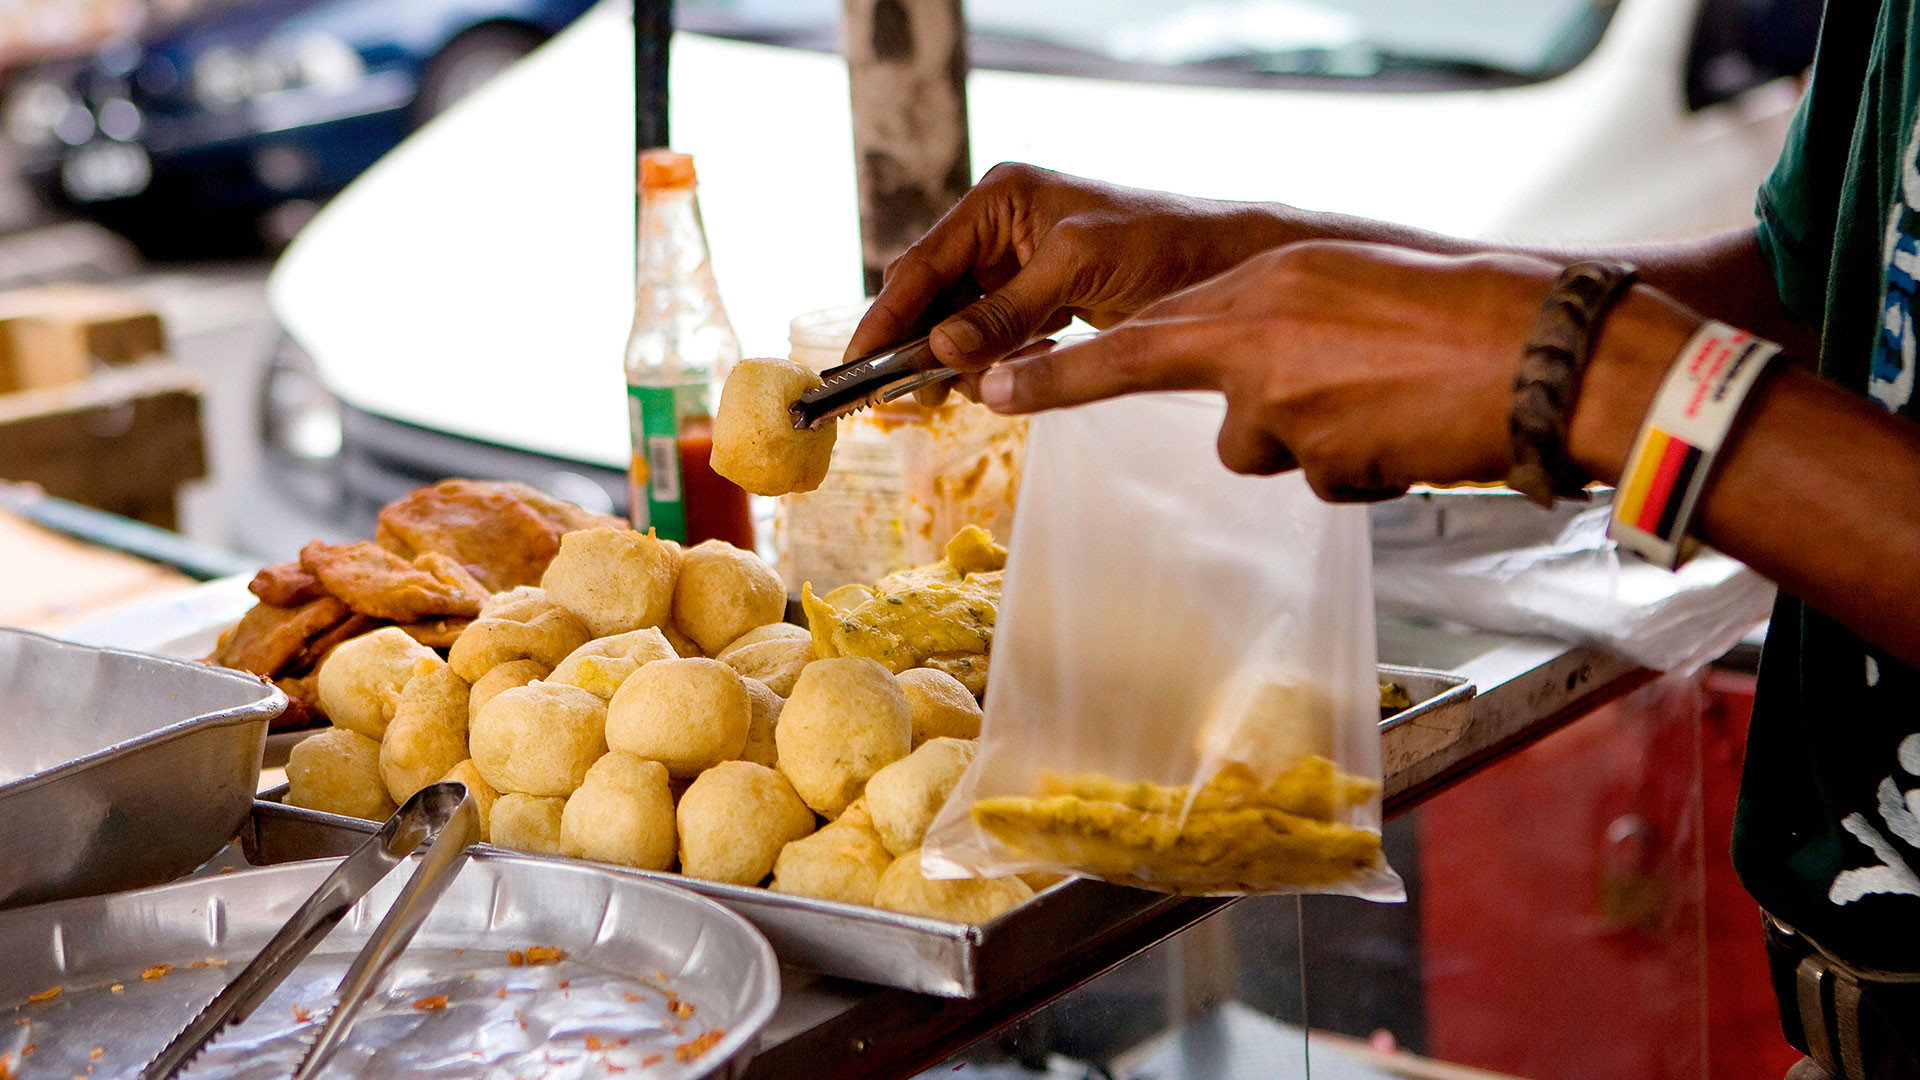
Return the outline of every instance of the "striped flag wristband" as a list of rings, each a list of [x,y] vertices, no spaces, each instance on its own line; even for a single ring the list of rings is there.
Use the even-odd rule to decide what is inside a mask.
[[[1686,534],[1718,454],[1746,400],[1770,361],[1780,352],[1779,346],[1727,325],[1708,320],[1684,347],[1662,384],[1630,454],[1615,495],[1608,534],[1620,547],[1669,570],[1690,558],[1700,545]]]

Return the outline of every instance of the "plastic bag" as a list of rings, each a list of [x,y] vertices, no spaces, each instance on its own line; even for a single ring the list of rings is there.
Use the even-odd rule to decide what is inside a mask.
[[[1375,587],[1381,616],[1442,619],[1493,631],[1539,634],[1599,646],[1650,668],[1688,675],[1721,655],[1768,617],[1775,598],[1774,586],[1751,569],[1716,551],[1704,550],[1674,572],[1622,555],[1606,534],[1609,505],[1546,513],[1514,496],[1437,496],[1425,497],[1443,511],[1422,513],[1421,496],[1375,509]],[[1442,522],[1425,537],[1414,537],[1416,523]]]
[[[1298,474],[1259,479],[1231,474],[1218,461],[1214,442],[1225,408],[1217,398],[1153,394],[1036,416],[1011,542],[978,757],[936,819],[923,845],[923,870],[931,876],[991,876],[1032,872],[1079,874],[1169,892],[1207,894],[1319,891],[1401,900],[1404,889],[1379,852],[1381,745],[1366,510],[1322,504]]]

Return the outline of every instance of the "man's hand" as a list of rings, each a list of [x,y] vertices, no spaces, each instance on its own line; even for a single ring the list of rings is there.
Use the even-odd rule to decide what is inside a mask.
[[[1410,484],[1502,481],[1511,461],[1507,419],[1520,349],[1560,266],[1523,255],[1438,256],[1389,246],[1309,241],[1258,255],[1220,276],[1165,299],[1095,338],[1004,363],[977,379],[982,400],[1000,411],[1026,413],[1143,391],[1214,390],[1225,395],[1229,409],[1218,439],[1222,461],[1238,472],[1270,473],[1299,466],[1317,493],[1331,500],[1379,499],[1402,493]],[[1649,290],[1640,290],[1625,333],[1604,336],[1590,373],[1606,384],[1576,416],[1574,455],[1604,479],[1616,472],[1660,377],[1699,319]]]
[[[998,165],[921,239],[890,265],[884,286],[852,338],[846,355],[853,359],[899,340],[940,290],[969,274],[989,295],[935,327],[930,339],[935,358],[964,372],[978,371],[1040,335],[1058,330],[1077,315],[1097,327],[1107,327],[1169,294],[1206,279],[1288,238],[1270,208],[1252,204],[1217,202],[1097,183],[1017,163]]]

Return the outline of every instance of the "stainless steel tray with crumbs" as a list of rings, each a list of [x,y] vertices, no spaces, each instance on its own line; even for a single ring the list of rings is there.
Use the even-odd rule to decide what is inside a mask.
[[[1118,931],[1154,916],[1182,898],[1082,879],[1061,882],[990,922],[975,926],[903,915],[875,909],[654,872],[622,869],[621,873],[679,886],[720,902],[748,920],[766,936],[783,963],[824,974],[958,999],[990,995],[1020,983],[1065,940],[1079,941]],[[1463,677],[1442,672],[1382,665],[1380,681],[1399,684],[1414,704],[1381,723],[1390,792],[1395,759],[1440,744],[1461,730],[1474,689]],[[244,839],[248,861],[263,864],[346,853],[377,826],[371,822],[260,802]]]
[[[745,921],[717,904],[625,874],[582,863],[560,864],[513,854],[480,854],[468,860],[354,1025],[322,1076],[546,1077],[557,1080],[611,1075],[683,1078],[738,1075],[779,1003],[778,969],[772,951]],[[0,1075],[131,1077],[250,960],[335,865],[327,859],[228,873],[207,872],[166,886],[0,912]],[[218,1034],[186,1068],[188,1078],[286,1077],[321,1024],[340,978],[409,875],[401,871],[376,886],[250,1017]],[[360,835],[331,828],[335,840]]]

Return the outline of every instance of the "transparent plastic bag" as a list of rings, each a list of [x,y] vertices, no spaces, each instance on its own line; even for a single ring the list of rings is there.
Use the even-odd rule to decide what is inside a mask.
[[[988,876],[1034,872],[1077,874],[1179,893],[1337,892],[1384,900],[1404,898],[1401,882],[1379,854],[1381,746],[1366,510],[1321,503],[1298,474],[1272,478],[1237,477],[1220,465],[1214,444],[1224,408],[1216,397],[1157,395],[1124,398],[1034,418],[996,630],[985,720],[977,759],[926,834],[922,868],[931,876]]]

